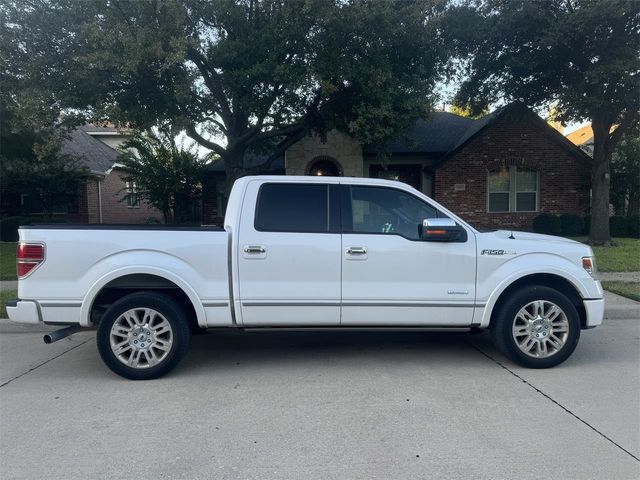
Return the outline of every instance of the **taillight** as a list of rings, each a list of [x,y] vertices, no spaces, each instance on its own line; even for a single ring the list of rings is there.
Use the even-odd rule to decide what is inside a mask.
[[[45,248],[43,244],[27,243],[19,243],[16,256],[17,262],[17,272],[19,278],[24,278],[45,260]]]

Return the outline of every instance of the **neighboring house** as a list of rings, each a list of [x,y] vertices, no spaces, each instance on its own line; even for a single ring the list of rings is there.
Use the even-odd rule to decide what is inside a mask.
[[[85,223],[99,223],[112,224],[117,223],[130,224],[144,223],[154,219],[159,222],[163,218],[161,213],[138,197],[135,184],[124,182],[125,174],[119,168],[117,161],[118,153],[116,149],[128,138],[127,132],[115,128],[91,125],[85,125],[74,130],[62,145],[61,152],[76,158],[86,167],[88,173],[81,183],[78,194],[77,211],[71,215],[74,220]]]
[[[271,167],[269,173],[296,175],[317,175],[374,177],[398,180],[409,184],[438,201],[479,228],[505,228],[530,229],[533,218],[543,212],[588,215],[590,200],[590,157],[528,108],[516,103],[502,108],[480,119],[476,120],[445,112],[435,112],[427,119],[418,121],[402,137],[388,143],[384,148],[391,156],[381,163],[376,146],[363,145],[347,135],[334,131],[328,132],[326,137],[306,136],[291,146]],[[211,166],[203,186],[205,223],[218,223],[224,209],[223,189],[224,169],[220,161]],[[246,160],[247,166],[259,164],[266,157],[251,157]]]
[[[584,151],[590,156],[593,156],[594,136],[591,124],[589,124],[574,131],[566,136],[567,139],[575,145],[579,147]]]

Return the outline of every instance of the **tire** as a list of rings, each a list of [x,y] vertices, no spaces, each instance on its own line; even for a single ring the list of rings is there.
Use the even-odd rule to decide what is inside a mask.
[[[499,350],[514,362],[529,368],[550,368],[563,362],[575,351],[580,335],[580,320],[576,308],[564,294],[551,288],[542,286],[529,286],[516,291],[508,297],[500,307],[490,329],[494,343]]]
[[[159,378],[174,368],[188,352],[191,334],[190,326],[181,307],[169,296],[154,292],[138,292],[123,297],[110,306],[102,317],[97,330],[97,346],[104,363],[115,373],[123,377],[134,380],[145,380]]]

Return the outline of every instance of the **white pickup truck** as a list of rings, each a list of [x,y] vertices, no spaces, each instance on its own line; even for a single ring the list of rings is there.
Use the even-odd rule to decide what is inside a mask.
[[[102,359],[116,374],[133,379],[153,379],[170,371],[186,355],[193,330],[218,327],[239,328],[301,327],[316,328],[432,328],[489,329],[498,348],[512,360],[530,368],[554,367],[569,357],[578,343],[581,330],[602,324],[604,309],[603,291],[596,275],[592,250],[586,245],[563,238],[511,231],[479,232],[457,216],[410,186],[398,182],[374,179],[279,176],[244,177],[234,184],[228,203],[223,229],[140,226],[81,226],[61,225],[21,227],[18,251],[19,299],[8,303],[7,312],[14,322],[68,326],[44,337],[48,344],[83,328],[97,328],[97,346]]]

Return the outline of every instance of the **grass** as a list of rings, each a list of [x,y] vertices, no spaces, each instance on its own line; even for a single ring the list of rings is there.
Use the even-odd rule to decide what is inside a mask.
[[[16,267],[16,251],[17,243],[13,242],[0,242],[0,280],[17,280]]]
[[[613,293],[638,301],[640,301],[640,283],[634,282],[610,281],[602,282],[604,289]]]
[[[17,298],[17,290],[9,290],[5,291],[0,291],[0,318],[7,318],[6,306],[6,302],[13,299]]]
[[[592,246],[596,259],[596,264],[598,271],[605,272],[613,272],[640,271],[640,239],[624,238],[613,238],[614,246],[610,247]],[[586,242],[587,237],[575,237],[576,241]]]

